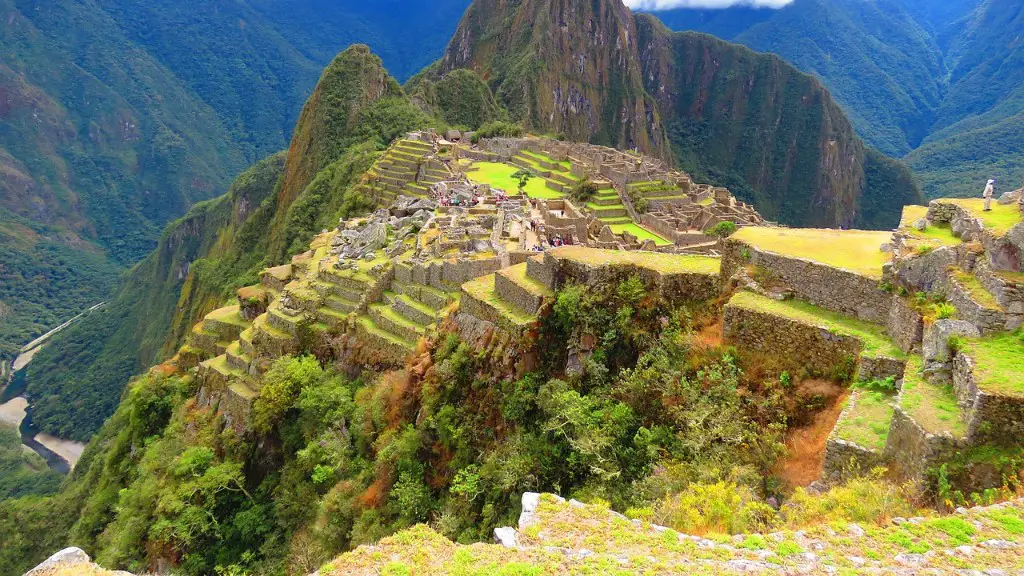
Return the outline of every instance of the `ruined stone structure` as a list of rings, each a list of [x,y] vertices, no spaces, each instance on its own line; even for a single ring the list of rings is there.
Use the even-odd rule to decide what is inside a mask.
[[[199,322],[175,359],[178,368],[199,370],[201,403],[219,408],[236,428],[245,428],[261,375],[275,358],[314,346],[330,349],[341,366],[379,371],[402,366],[423,338],[433,338],[440,326],[456,330],[469,343],[504,339],[508,366],[529,365],[531,336],[557,291],[569,283],[603,287],[637,275],[651,294],[670,304],[724,300],[724,337],[741,352],[771,355],[799,375],[884,384],[873,389],[853,391],[828,442],[823,479],[834,480],[884,464],[907,478],[918,478],[958,451],[993,442],[1015,442],[1024,435],[1024,354],[1005,354],[1006,346],[1024,348],[1009,331],[1019,326],[1024,313],[1023,224],[1009,212],[991,223],[967,201],[935,201],[930,208],[909,206],[896,233],[788,229],[769,226],[723,191],[702,187],[652,161],[599,147],[532,138],[487,140],[478,148],[462,148],[427,133],[414,133],[385,152],[373,171],[392,174],[414,150],[431,175],[421,170],[387,203],[398,182],[377,179],[388,189],[374,214],[345,221],[315,238],[307,252],[262,273],[260,284],[238,290],[238,303],[212,312]],[[699,204],[710,212],[734,208],[726,217],[741,229],[726,241],[712,239],[700,230],[679,231],[668,246],[613,230],[606,218],[630,218],[632,198],[664,191],[630,185],[653,176],[683,194],[647,198],[668,214]],[[471,156],[537,168],[553,198],[529,199],[473,180]],[[579,206],[563,193],[572,179],[569,175],[597,182],[601,204]],[[589,351],[581,344],[571,345],[568,370],[577,369]],[[601,215],[618,200],[626,216]],[[686,254],[706,241],[715,250]],[[573,244],[551,249],[553,238]],[[700,216],[697,228],[713,221]]]

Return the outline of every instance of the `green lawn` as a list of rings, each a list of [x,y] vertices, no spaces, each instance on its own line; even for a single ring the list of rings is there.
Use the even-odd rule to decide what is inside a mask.
[[[667,246],[673,243],[646,229],[635,223],[629,223],[627,224],[613,224],[609,226],[614,234],[621,234],[625,231],[635,236],[641,240],[649,239],[654,241],[657,246]]]
[[[514,325],[519,326],[525,326],[536,320],[536,316],[524,312],[499,297],[495,290],[495,277],[493,273],[462,284],[462,289],[471,296],[490,305],[494,308]]]
[[[568,259],[594,265],[633,265],[649,269],[662,274],[692,273],[719,275],[721,260],[714,257],[666,254],[653,252],[608,250],[578,246],[567,246],[550,250],[549,254],[557,258]]]
[[[472,165],[476,170],[468,171],[467,175],[471,181],[483,184],[487,184],[494,188],[502,189],[509,194],[515,194],[518,190],[518,182],[511,176],[521,168],[508,164],[489,162],[477,162]],[[539,176],[529,179],[524,191],[530,198],[547,199],[558,199],[563,198],[564,194],[549,188],[545,184],[545,180]]]
[[[863,343],[865,354],[895,358],[902,358],[906,356],[885,333],[882,326],[820,308],[802,300],[791,299],[779,301],[747,291],[739,291],[730,300],[729,305],[741,307],[750,310],[776,315],[803,323],[826,328],[833,333],[857,338]]]
[[[829,266],[846,270],[872,278],[881,279],[883,265],[890,260],[890,255],[881,250],[881,245],[892,241],[891,233],[859,230],[803,229],[761,227],[745,227],[733,234],[729,239],[740,241],[760,250],[813,261]]]
[[[1022,221],[1022,216],[1016,203],[1000,205],[993,199],[991,211],[987,212],[983,211],[984,200],[980,198],[971,198],[967,199],[941,199],[941,202],[953,204],[966,209],[976,218],[980,218],[986,227],[991,229],[997,235],[1003,235],[1014,226]]]
[[[956,397],[951,385],[937,385],[926,382],[921,375],[921,358],[915,354],[908,358],[900,399],[900,405],[909,416],[928,433],[936,434],[948,431],[956,438],[963,438],[967,433],[966,425],[962,419]]]
[[[892,397],[884,393],[864,390],[855,390],[851,395],[848,401],[853,403],[853,408],[847,411],[836,426],[836,434],[838,438],[852,442],[862,447],[881,452],[885,446],[894,411],[892,404]]]
[[[976,361],[975,374],[978,387],[988,392],[1024,398],[1024,336],[1020,331],[1016,333],[1001,333],[966,342],[965,352]]]

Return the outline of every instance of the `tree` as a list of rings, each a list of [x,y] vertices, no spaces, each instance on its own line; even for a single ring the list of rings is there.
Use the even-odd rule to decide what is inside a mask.
[[[526,170],[518,170],[511,175],[511,178],[515,179],[518,183],[518,188],[521,194],[528,182],[534,175],[530,172]]]

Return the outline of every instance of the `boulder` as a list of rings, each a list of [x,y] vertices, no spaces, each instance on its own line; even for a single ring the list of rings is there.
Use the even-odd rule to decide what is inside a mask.
[[[91,559],[82,549],[75,547],[70,547],[59,551],[31,570],[27,572],[24,576],[34,576],[38,574],[43,574],[61,567],[80,566],[86,565],[91,563]]]
[[[947,362],[951,359],[948,341],[951,335],[959,335],[969,337],[980,337],[980,332],[974,324],[961,320],[942,319],[936,321],[924,335],[923,346],[923,357],[926,362]]]
[[[998,204],[1003,205],[1010,204],[1018,202],[1021,196],[1024,191],[1024,189],[1020,189],[1014,191],[1006,192],[1001,195],[997,201]]]
[[[928,220],[924,218],[920,218],[916,220],[910,225],[915,229],[919,231],[923,231],[927,228],[928,224]]]
[[[517,531],[511,527],[500,527],[494,529],[494,543],[507,548],[518,548],[517,535]]]

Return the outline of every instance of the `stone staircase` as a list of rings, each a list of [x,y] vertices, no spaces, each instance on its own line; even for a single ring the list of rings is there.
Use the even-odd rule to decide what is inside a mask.
[[[656,181],[650,181],[634,182],[627,185],[630,196],[644,199],[651,203],[658,202],[670,203],[674,201],[682,201],[690,198],[677,186],[663,180]]]
[[[544,179],[547,187],[558,192],[565,194],[569,193],[580,180],[570,172],[569,162],[565,161],[559,162],[543,154],[529,150],[524,149],[511,158],[510,162],[517,167],[530,171]]]
[[[433,169],[428,167],[428,173],[436,174],[441,171],[437,167],[444,168],[443,164],[427,158],[433,151],[432,145],[419,141],[410,139],[403,139],[394,143],[367,173],[363,180],[357,187],[361,194],[369,198],[375,198],[378,206],[389,206],[399,194],[422,197],[427,195],[430,182],[421,180],[421,166],[433,165]]]

